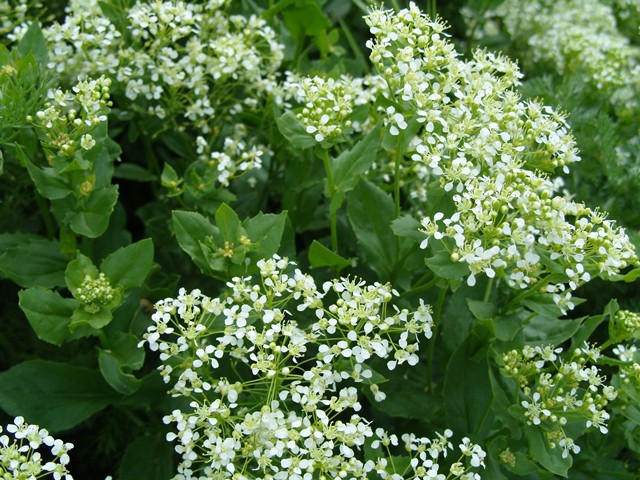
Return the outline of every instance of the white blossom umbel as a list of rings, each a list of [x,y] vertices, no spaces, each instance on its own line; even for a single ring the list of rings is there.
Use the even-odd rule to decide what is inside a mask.
[[[613,386],[607,385],[605,376],[595,364],[600,357],[600,349],[585,343],[583,347],[574,349],[570,355],[563,355],[562,347],[544,346],[526,346],[521,350],[511,350],[501,356],[501,374],[514,380],[518,387],[519,408],[518,412],[522,421],[528,425],[540,428],[551,448],[561,447],[563,458],[580,453],[580,448],[569,435],[575,435],[586,429],[597,429],[603,434],[608,433],[607,420],[611,417],[606,408],[618,395]]]
[[[418,175],[425,187],[423,197],[429,214],[422,219],[423,248],[436,243],[449,251],[452,261],[465,263],[469,269],[467,283],[473,287],[479,274],[502,278],[510,286],[520,289],[535,287],[551,295],[563,313],[573,307],[570,292],[596,276],[610,276],[637,262],[633,246],[622,228],[618,228],[600,212],[591,210],[583,204],[556,194],[557,185],[546,176],[561,168],[568,172],[568,165],[579,160],[577,148],[562,114],[535,101],[523,101],[515,89],[522,75],[516,65],[503,56],[482,50],[475,51],[469,60],[460,59],[452,43],[447,40],[444,23],[428,18],[413,4],[398,13],[375,8],[366,19],[374,38],[368,42],[371,60],[388,85],[390,95],[396,106],[387,109],[390,135],[399,135],[411,123],[420,126],[408,152],[418,166]],[[437,209],[426,203],[431,197],[440,202]]]
[[[3,433],[4,428],[0,427],[0,479],[24,479],[29,480],[39,478],[52,478],[56,480],[73,480],[67,469],[70,459],[68,453],[74,446],[70,443],[66,443],[51,436],[47,430],[26,422],[23,417],[19,416],[14,419],[13,423],[7,425]],[[48,451],[43,454],[39,449],[44,446]]]
[[[189,408],[176,409],[164,419],[175,428],[166,438],[177,443],[176,450],[182,457],[175,479],[206,478],[312,479],[318,477],[367,479],[375,472],[385,478],[402,478],[386,457],[391,444],[398,446],[398,438],[373,427],[362,415],[359,390],[367,387],[376,402],[386,398],[376,382],[384,378],[370,368],[372,363],[393,370],[400,364],[416,365],[420,340],[431,338],[433,325],[430,306],[422,304],[415,312],[389,306],[397,293],[388,285],[366,283],[354,278],[333,279],[318,287],[312,277],[302,272],[285,258],[275,257],[259,261],[260,278],[233,278],[224,296],[211,299],[197,290],[158,302],[143,343],[160,353],[162,378],[171,385],[171,395],[189,399]],[[476,478],[470,469],[484,465],[484,451],[464,438],[459,462],[447,467],[439,461],[451,447],[449,431],[435,439],[402,437],[414,472],[436,472],[450,467],[454,478]],[[379,460],[365,461],[362,454],[365,443],[373,439]]]

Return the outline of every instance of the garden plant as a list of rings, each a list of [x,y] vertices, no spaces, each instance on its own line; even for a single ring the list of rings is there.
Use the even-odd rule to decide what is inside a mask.
[[[0,0],[0,479],[302,479],[640,479],[640,200],[640,0],[465,0],[383,3],[363,0]]]

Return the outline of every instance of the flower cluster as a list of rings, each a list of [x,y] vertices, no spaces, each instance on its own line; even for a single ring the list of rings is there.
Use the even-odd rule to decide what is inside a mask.
[[[4,428],[0,427],[0,478],[31,479],[40,478],[50,475],[56,480],[74,480],[66,468],[70,459],[68,453],[74,446],[70,443],[66,443],[51,436],[47,430],[25,422],[23,417],[18,416],[14,419],[13,423],[6,425],[6,434],[2,434]],[[50,452],[43,455],[38,449],[43,445],[49,448]]]
[[[369,41],[370,57],[381,76],[386,80],[398,106],[388,109],[391,134],[397,134],[414,121],[421,127],[410,147],[411,158],[416,162],[417,179],[432,190],[439,184],[446,196],[441,209],[423,218],[421,230],[427,237],[421,246],[425,249],[433,239],[442,241],[455,262],[465,262],[469,268],[468,285],[474,285],[478,274],[503,278],[511,287],[524,288],[534,285],[551,294],[562,311],[572,308],[571,291],[595,275],[611,275],[638,262],[633,247],[623,229],[617,227],[602,214],[556,194],[557,186],[546,175],[579,160],[575,143],[563,115],[534,101],[523,101],[515,89],[521,76],[516,64],[501,56],[478,49],[468,61],[458,58],[452,43],[446,40],[444,24],[429,19],[413,4],[398,13],[375,9],[366,19],[375,38]],[[566,274],[563,280],[548,284],[549,275],[560,270]],[[428,188],[422,187],[413,197],[426,201]]]
[[[396,478],[393,465],[381,458],[378,463],[362,461],[357,453],[372,439],[397,445],[397,437],[389,437],[381,430],[373,431],[369,422],[359,414],[362,409],[357,386],[367,385],[375,401],[383,401],[385,396],[377,384],[383,377],[372,370],[371,364],[383,362],[391,370],[403,362],[414,366],[418,361],[419,337],[431,338],[433,324],[430,307],[423,304],[415,311],[394,308],[390,313],[389,302],[398,294],[388,285],[368,284],[356,279],[341,278],[326,282],[319,289],[311,276],[303,273],[285,258],[276,256],[258,262],[261,277],[256,283],[251,277],[235,278],[228,284],[229,290],[223,297],[209,298],[197,290],[188,293],[182,290],[177,298],[158,301],[143,343],[161,354],[160,372],[165,382],[172,383],[171,394],[191,399],[188,411],[176,410],[165,418],[166,423],[176,425],[168,440],[177,440],[176,450],[182,457],[177,478],[312,478],[312,471],[332,477],[366,478],[374,469],[385,478]],[[410,437],[404,441],[413,458],[412,468],[438,472],[437,458],[448,449],[431,440]],[[474,468],[483,464],[484,452],[465,439],[463,454]],[[458,478],[470,470],[461,460],[454,469]]]
[[[559,74],[580,72],[586,76],[593,85],[600,89],[608,89],[629,83],[629,77],[637,76],[637,64],[640,54],[640,50],[635,46],[619,31],[611,2],[601,2],[597,0],[564,0],[560,1],[538,0],[533,2],[516,0],[505,0],[490,15],[494,15],[503,21],[508,32],[511,36],[527,43],[531,53],[533,62],[545,62],[551,64]]]
[[[28,16],[30,9],[35,9],[42,8],[42,4],[31,0],[0,0],[0,37],[11,34],[15,29],[22,30],[26,28],[25,22]],[[10,41],[13,37],[9,35],[9,39]]]
[[[56,88],[49,91],[47,96],[49,100],[46,104],[46,109],[36,112],[35,116],[27,119],[33,122],[42,133],[42,143],[46,153],[48,161],[53,165],[58,153],[64,157],[71,157],[80,150],[91,150],[96,142],[91,133],[100,124],[106,122],[108,110],[111,105],[110,96],[110,90],[111,80],[103,76],[97,79],[80,79],[69,91]]]
[[[171,117],[181,126],[189,125],[203,134],[210,133],[214,114],[221,119],[232,109],[236,114],[246,108],[255,109],[259,98],[273,90],[276,83],[275,75],[283,59],[283,46],[278,43],[275,31],[262,19],[256,16],[229,15],[225,10],[230,1],[212,0],[199,4],[177,1],[138,2],[125,11],[126,31],[121,32],[104,12],[96,0],[84,2],[74,0],[69,3],[64,23],[54,23],[43,32],[50,45],[50,67],[70,80],[82,75],[101,73],[114,79],[114,89],[134,102],[133,106],[139,113],[152,115],[161,119]],[[233,105],[217,105],[230,97],[219,93],[241,85],[250,85],[241,101]]]
[[[231,180],[235,179],[249,170],[260,168],[264,157],[270,153],[264,145],[248,145],[248,136],[247,127],[243,124],[236,124],[232,135],[225,138],[222,151],[211,151],[211,148],[204,137],[200,136],[196,137],[197,152],[199,156],[199,161],[191,164],[185,173],[186,182],[196,183],[196,189],[203,190],[212,190],[216,183],[228,187]]]
[[[356,104],[358,90],[349,77],[342,77],[336,80],[332,78],[324,78],[319,76],[298,78],[290,76],[283,87],[284,91],[289,93],[293,100],[303,105],[296,116],[304,126],[306,131],[319,143],[337,138],[349,131],[352,125],[350,117]]]
[[[120,61],[118,53],[123,45],[122,34],[111,21],[102,12],[98,0],[70,0],[65,10],[66,15],[63,23],[54,22],[42,31],[49,45],[49,58],[48,67],[71,83],[78,77],[101,74],[113,79]]]
[[[566,458],[572,453],[578,454],[581,448],[567,434],[571,424],[578,425],[582,423],[586,428],[596,428],[603,434],[609,432],[606,423],[610,415],[605,409],[609,403],[617,397],[617,393],[612,386],[606,384],[606,378],[595,364],[600,356],[600,349],[586,344],[581,348],[577,348],[569,355],[562,355],[563,349],[559,347],[547,346],[526,346],[521,350],[512,350],[502,355],[500,363],[502,375],[515,380],[524,399],[519,402],[518,414],[528,424],[542,429],[551,447],[559,446],[562,450],[562,457]]]

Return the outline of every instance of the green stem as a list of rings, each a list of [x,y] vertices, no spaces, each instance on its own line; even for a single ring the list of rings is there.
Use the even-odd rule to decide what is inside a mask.
[[[493,283],[494,283],[494,279],[490,277],[486,287],[483,299],[483,302],[487,302],[489,300],[492,289]]]
[[[434,325],[432,341],[429,342],[428,353],[428,384],[429,392],[433,393],[433,363],[435,347],[436,342],[439,329],[441,313],[446,295],[449,286],[448,284],[440,290],[433,318],[434,318]]]
[[[550,282],[552,276],[551,274],[546,277],[537,283],[532,287],[524,291],[518,295],[508,302],[504,309],[505,312],[509,312],[513,308],[521,301],[530,296],[540,291],[540,288],[544,286]]]
[[[340,18],[339,23],[340,27],[353,53],[357,60],[361,63],[364,68],[368,67],[369,63],[365,57],[359,45],[353,36],[348,26],[344,20]]]
[[[400,214],[400,163],[401,159],[400,150],[398,147],[394,153],[394,198],[395,218],[398,218]]]
[[[437,16],[437,10],[436,8],[437,0],[428,0],[427,3],[427,12],[430,18],[434,21]]]
[[[327,178],[328,189],[330,204],[330,218],[331,240],[332,250],[336,253],[338,250],[337,225],[337,209],[333,204],[333,199],[336,192],[336,187],[333,178],[330,159],[328,151],[326,149],[322,148],[319,153],[323,161],[324,166]]]

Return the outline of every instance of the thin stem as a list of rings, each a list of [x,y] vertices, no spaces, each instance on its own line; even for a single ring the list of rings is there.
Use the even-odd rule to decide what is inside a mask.
[[[435,0],[427,0],[427,12],[430,18],[434,21],[437,16],[437,11],[436,7],[437,1]]]
[[[440,322],[441,313],[446,295],[449,285],[448,284],[440,290],[433,319],[434,317],[433,341],[429,342],[428,353],[428,383],[429,393],[433,392],[433,361],[435,348]]]
[[[338,249],[337,224],[337,209],[331,204],[336,191],[336,188],[333,179],[330,160],[328,152],[326,149],[322,148],[319,153],[322,158],[327,177],[330,205],[330,218],[331,240],[332,250],[337,253]]]
[[[492,289],[493,283],[494,283],[494,279],[490,277],[486,287],[483,299],[483,302],[487,302],[489,300]]]
[[[364,68],[367,68],[368,62],[363,53],[358,43],[353,36],[348,26],[344,20],[340,18],[339,23],[340,27],[354,55]]]
[[[395,218],[398,218],[400,214],[400,163],[401,157],[399,148],[394,153],[394,200],[395,214]]]

